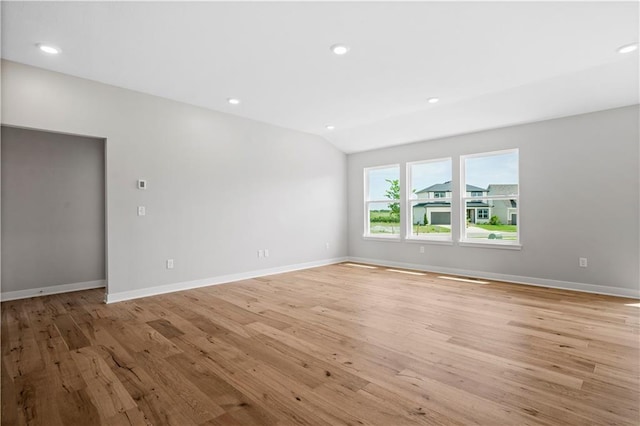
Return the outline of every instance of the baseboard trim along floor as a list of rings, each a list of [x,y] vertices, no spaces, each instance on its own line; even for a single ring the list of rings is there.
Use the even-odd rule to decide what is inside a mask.
[[[0,295],[1,302],[28,298],[33,297],[64,293],[99,288],[103,288],[107,285],[105,280],[96,280],[94,281],[80,282],[44,287],[6,292],[2,292]]]
[[[530,277],[485,272],[481,271],[467,270],[455,268],[448,268],[429,265],[424,265],[368,258],[350,257],[348,261],[390,267],[402,268],[421,271],[464,276],[473,278],[493,280],[519,284],[584,292],[589,293],[599,294],[640,299],[640,288],[632,289],[563,281]]]

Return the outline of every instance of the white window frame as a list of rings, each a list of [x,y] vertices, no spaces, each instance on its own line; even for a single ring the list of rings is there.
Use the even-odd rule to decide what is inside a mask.
[[[407,218],[404,230],[405,240],[409,241],[434,242],[444,242],[451,243],[453,232],[453,189],[449,192],[450,196],[446,197],[447,191],[434,191],[434,198],[429,197],[424,199],[425,202],[436,200],[439,202],[448,202],[450,206],[451,232],[447,233],[435,233],[429,234],[413,235],[413,211],[412,202],[421,199],[416,198],[412,198],[412,193],[411,189],[413,185],[411,172],[412,166],[431,163],[437,163],[447,161],[451,163],[452,173],[450,179],[453,183],[453,157],[445,157],[443,158],[433,159],[410,162],[406,162],[406,188],[405,192],[406,198],[405,208],[406,212],[404,217]],[[445,192],[445,197],[439,198],[435,198],[435,192]]]
[[[520,249],[521,245],[520,231],[521,227],[520,202],[521,191],[520,180],[520,156],[518,148],[469,154],[460,156],[460,179],[459,183],[460,193],[460,223],[459,246],[477,246]],[[470,158],[487,157],[507,154],[516,152],[518,156],[518,194],[498,195],[490,196],[488,195],[480,197],[476,196],[471,196],[471,191],[467,197],[466,188],[466,171],[465,160]],[[515,210],[518,220],[516,238],[515,240],[489,239],[484,239],[480,240],[466,237],[467,228],[466,217],[467,201],[477,201],[479,200],[485,201],[490,204],[491,201],[497,200],[501,201],[506,200],[516,200],[516,206]]]
[[[398,169],[398,179],[401,186],[400,191],[402,194],[402,182],[400,182],[401,169],[400,164],[392,164],[370,167],[366,167],[363,169],[364,191],[364,210],[363,214],[364,220],[363,238],[368,239],[378,239],[390,241],[400,241],[402,236],[402,204],[400,199],[396,200],[389,199],[389,198],[369,200],[369,172],[373,170],[386,169],[394,167]],[[369,204],[384,203],[389,204],[398,203],[401,209],[400,214],[400,223],[398,224],[399,234],[374,234],[370,233],[370,227]]]

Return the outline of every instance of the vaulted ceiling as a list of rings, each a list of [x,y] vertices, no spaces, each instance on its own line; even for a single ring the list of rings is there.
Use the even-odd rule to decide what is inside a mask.
[[[348,153],[479,130],[588,112],[638,103],[638,51],[621,55],[616,48],[639,40],[638,2],[243,2],[2,2],[2,58],[319,135]],[[38,43],[50,43],[63,49],[59,55],[45,55],[34,46]],[[338,42],[349,46],[349,53],[338,57],[329,48]],[[240,99],[239,105],[228,104],[228,97]],[[438,103],[426,102],[432,96],[441,99]]]

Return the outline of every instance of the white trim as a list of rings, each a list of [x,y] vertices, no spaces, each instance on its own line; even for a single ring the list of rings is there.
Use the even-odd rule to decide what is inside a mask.
[[[296,264],[247,272],[219,276],[191,281],[175,283],[115,293],[106,294],[105,302],[108,304],[116,302],[180,291],[228,283],[266,276],[333,264],[340,263],[348,260],[347,257],[334,258]]]
[[[522,250],[522,245],[516,242],[515,243],[501,242],[489,243],[491,242],[485,242],[488,240],[482,240],[482,242],[475,242],[472,240],[462,240],[458,242],[458,246],[463,247],[471,247],[484,248],[499,249]],[[496,240],[499,241],[505,241],[505,240]],[[506,240],[507,242],[511,240]]]
[[[460,191],[461,215],[459,224],[460,228],[459,242],[462,247],[469,241],[466,237],[467,229],[466,215],[469,208],[466,202],[478,200],[507,200],[516,199],[516,208],[518,216],[520,211],[520,197],[521,193],[520,180],[520,148],[512,148],[510,149],[487,152],[473,153],[459,156],[459,172],[460,180],[459,185]],[[491,196],[488,195],[488,187],[486,196],[478,197],[466,196],[466,160],[470,158],[478,158],[504,155],[516,153],[517,155],[518,170],[517,173],[518,180],[517,184],[518,190],[518,194],[502,194]],[[519,223],[516,230],[516,245],[521,246],[521,238],[520,225]],[[471,207],[474,211],[474,219],[472,223],[478,223],[477,209],[486,207]],[[488,216],[493,215],[491,209]],[[522,218],[518,218],[520,224]],[[486,244],[492,244],[487,241]],[[461,191],[464,187],[464,192]]]
[[[91,281],[57,285],[48,287],[44,287],[14,291],[2,292],[0,296],[1,301],[9,301],[34,297],[71,292],[106,287],[106,280],[94,280],[96,281]]]
[[[401,222],[398,223],[399,230],[399,234],[389,234],[389,237],[375,237],[379,234],[370,233],[371,229],[371,222],[370,215],[371,211],[370,208],[370,204],[377,203],[392,204],[396,203],[402,205],[400,200],[386,199],[388,200],[381,201],[377,200],[373,201],[365,201],[365,228],[364,232],[363,237],[368,238],[396,238],[393,236],[397,235],[397,238],[400,239],[400,234],[402,231],[402,211],[401,209],[400,218]]]
[[[365,170],[373,170],[391,168],[398,167],[399,169],[400,163],[390,163],[388,164],[380,165],[378,166],[364,167]]]
[[[365,240],[377,241],[381,241],[402,242],[399,234],[388,234],[390,236],[382,236],[387,234],[366,234],[361,237]]]
[[[409,240],[415,238],[413,232],[415,204],[428,203],[432,200],[438,200],[436,202],[449,203],[449,212],[451,218],[451,212],[452,194],[453,188],[449,191],[431,191],[426,193],[426,198],[413,197],[414,194],[412,189],[413,185],[413,174],[412,170],[413,166],[419,166],[424,164],[437,163],[448,163],[451,172],[450,181],[453,181],[453,156],[448,157],[407,162],[405,164],[405,174],[406,180],[404,193],[405,195],[405,201],[403,204],[407,211],[402,215],[406,222],[403,230],[405,240]],[[445,197],[439,198],[435,198],[435,192],[445,192]],[[431,213],[427,206],[423,206],[425,214],[429,211],[428,216],[431,224]],[[434,192],[434,198],[430,198],[429,193]],[[448,234],[450,240],[453,231]],[[447,197],[447,192],[451,195]]]
[[[400,203],[400,199],[390,199],[386,198],[388,199],[382,199],[366,200],[364,201],[368,204],[376,203],[381,204],[388,204],[396,202]]]
[[[423,238],[421,237],[417,237],[405,238],[404,242],[414,244],[427,244],[446,245],[451,246],[454,244],[452,239],[450,236],[446,238],[439,238],[435,237],[427,237]]]
[[[517,199],[519,196],[519,194],[498,194],[500,195],[484,196],[464,196],[462,197],[464,201],[468,201],[489,200],[508,200]],[[485,207],[471,207],[474,208],[487,208]],[[519,184],[514,184],[517,185]]]
[[[510,283],[575,291],[631,298],[640,299],[640,288],[633,289],[581,283],[555,280],[495,273],[434,266],[382,260],[356,257],[348,257],[349,262],[363,263],[386,267],[391,267],[411,269],[421,271],[457,275],[490,280],[502,281]]]
[[[363,185],[364,193],[363,191],[364,209],[364,224],[363,235],[366,236],[370,235],[370,212],[369,207],[370,203],[387,203],[391,204],[396,202],[402,206],[402,202],[401,199],[397,200],[369,200],[369,192],[370,186],[369,171],[380,169],[394,168],[398,168],[398,178],[401,189],[402,187],[402,182],[400,182],[401,176],[402,175],[401,171],[400,162],[395,164],[392,164],[377,166],[363,168]],[[400,227],[400,232],[402,232],[402,223],[398,223]],[[400,220],[402,222],[402,212]],[[402,191],[400,195],[402,196]]]

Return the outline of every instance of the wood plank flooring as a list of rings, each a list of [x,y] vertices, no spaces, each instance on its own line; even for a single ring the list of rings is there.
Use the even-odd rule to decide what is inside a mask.
[[[640,373],[639,307],[636,300],[493,282],[482,284],[444,280],[436,274],[413,275],[381,268],[368,269],[349,264],[340,264],[108,305],[102,304],[103,291],[94,290],[2,303],[2,425],[411,425],[639,425]]]

